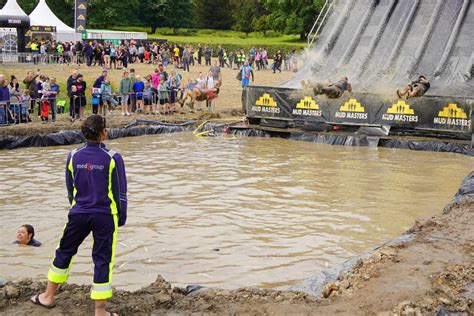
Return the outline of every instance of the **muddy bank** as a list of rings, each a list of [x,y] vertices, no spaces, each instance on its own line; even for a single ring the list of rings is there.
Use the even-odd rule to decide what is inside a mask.
[[[158,276],[155,282],[139,290],[132,292],[117,290],[108,308],[123,315],[168,314],[255,314],[259,315],[270,314],[284,315],[291,314],[361,314],[402,315],[433,314],[440,311],[460,312],[464,315],[474,314],[474,171],[465,180],[457,195],[441,214],[425,219],[419,219],[407,233],[412,237],[402,242],[382,247],[366,258],[358,261],[352,269],[340,275],[337,281],[325,285],[320,295],[312,295],[302,292],[279,291],[250,288],[231,290],[206,289],[197,287],[176,288]],[[57,307],[52,310],[46,310],[27,302],[32,295],[44,289],[45,283],[29,279],[1,284],[0,295],[0,314],[19,315],[41,314],[46,315],[80,315],[93,312],[93,306],[89,298],[89,287],[70,284],[62,286],[57,297]]]

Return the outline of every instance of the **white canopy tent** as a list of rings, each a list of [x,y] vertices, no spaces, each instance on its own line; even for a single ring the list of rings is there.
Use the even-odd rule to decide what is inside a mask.
[[[56,28],[56,40],[61,42],[68,41],[75,41],[81,39],[81,33],[76,33],[74,29],[70,27],[60,20],[52,11],[47,4],[45,0],[39,0],[39,2],[35,9],[29,14],[31,26],[52,26]]]
[[[27,15],[18,4],[16,0],[8,0],[6,4],[4,6],[0,11],[0,15],[19,16],[24,16],[26,17]]]

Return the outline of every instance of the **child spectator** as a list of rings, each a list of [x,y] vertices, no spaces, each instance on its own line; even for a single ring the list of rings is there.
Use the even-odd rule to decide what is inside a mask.
[[[144,104],[143,99],[144,84],[141,80],[141,78],[138,74],[135,78],[136,78],[136,82],[133,85],[133,90],[135,94],[136,101],[137,107],[137,112],[139,113],[143,113]]]
[[[160,107],[160,112],[167,114],[169,113],[169,93],[165,83],[165,81],[161,81],[158,87],[158,96]]]
[[[91,100],[92,106],[92,113],[94,114],[98,114],[98,110],[100,102],[100,96],[101,96],[100,92],[100,88],[92,88],[92,96]]]
[[[152,92],[151,87],[148,81],[147,80],[144,84],[143,98],[144,104],[144,110],[146,115],[147,115],[151,114],[152,96]]]
[[[102,83],[100,90],[101,96],[104,103],[101,110],[100,108],[98,112],[102,111],[102,115],[106,116],[105,104],[106,102],[108,111],[112,114],[113,111],[118,104],[118,103],[112,96],[112,90],[110,84],[110,80],[107,76]]]
[[[129,101],[130,94],[133,92],[133,84],[130,78],[129,79],[129,74],[126,70],[123,74],[122,80],[120,82],[120,87],[119,92],[121,96],[122,110],[122,115],[125,116],[130,116],[131,108]]]
[[[43,78],[41,94],[41,119],[43,123],[47,123],[48,121],[49,116],[49,112],[51,105],[50,100],[51,92],[51,88],[50,81],[48,77],[44,76]]]

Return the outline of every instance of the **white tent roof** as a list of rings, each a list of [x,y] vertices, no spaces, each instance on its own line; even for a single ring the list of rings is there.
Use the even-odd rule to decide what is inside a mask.
[[[0,9],[0,14],[2,15],[21,16],[27,16],[27,15],[18,4],[16,0],[8,0],[7,2],[1,10]]]
[[[30,24],[33,26],[55,26],[58,33],[63,32],[75,32],[75,30],[64,23],[54,14],[47,4],[45,0],[39,0],[38,4],[31,14],[29,15],[30,19]]]

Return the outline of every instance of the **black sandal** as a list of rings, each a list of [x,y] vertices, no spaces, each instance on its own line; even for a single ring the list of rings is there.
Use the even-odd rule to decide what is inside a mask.
[[[37,305],[44,307],[48,309],[51,309],[55,307],[57,305],[53,302],[54,303],[47,305],[40,302],[39,295],[41,294],[37,294],[34,298],[35,299],[30,299],[31,302]]]

